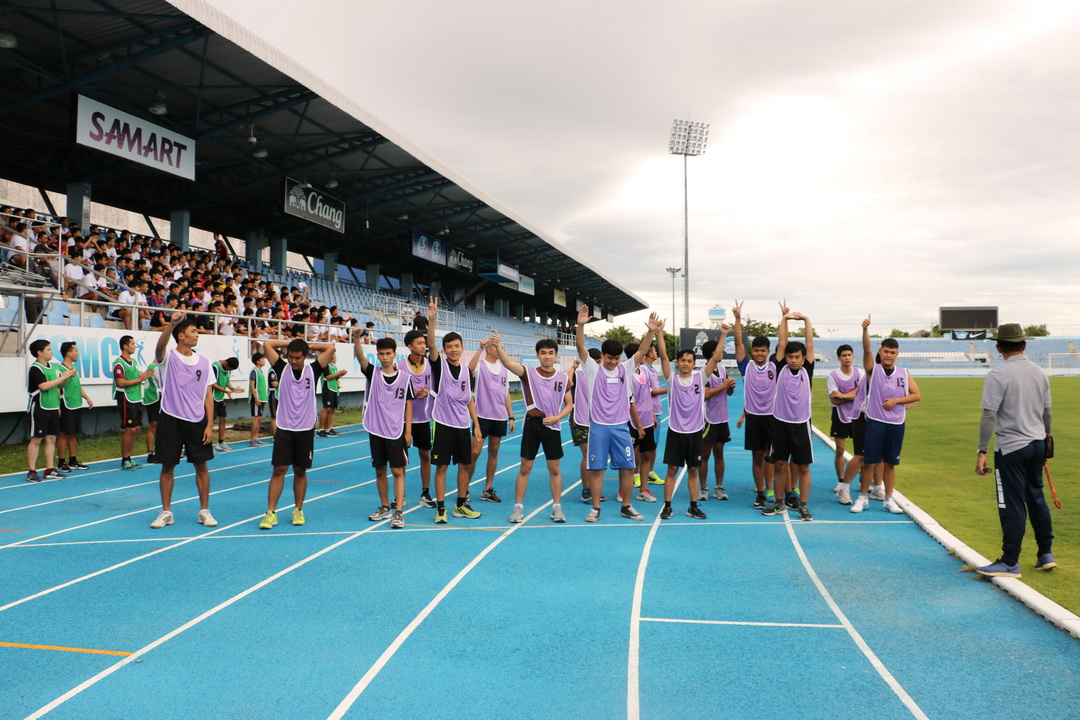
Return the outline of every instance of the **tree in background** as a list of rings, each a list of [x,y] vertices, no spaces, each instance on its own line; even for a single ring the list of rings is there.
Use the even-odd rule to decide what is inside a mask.
[[[638,342],[638,338],[628,329],[624,326],[620,326],[614,327],[604,335],[604,339],[616,339],[624,345],[633,342]]]
[[[669,357],[676,357],[679,349],[679,340],[677,336],[670,333],[664,332],[664,338],[667,351]]]
[[[743,329],[747,336],[752,339],[757,336],[773,337],[777,337],[779,333],[778,327],[774,324],[758,320],[753,320],[748,316],[743,319]]]
[[[911,337],[910,332],[895,328],[891,330],[889,337],[894,338],[907,338]]]
[[[791,333],[791,337],[805,337],[805,328],[800,328],[800,329]],[[813,338],[821,337],[815,327],[813,330]]]
[[[1050,335],[1046,324],[1042,324],[1038,325],[1029,325],[1024,327],[1024,334],[1030,337],[1045,337]]]

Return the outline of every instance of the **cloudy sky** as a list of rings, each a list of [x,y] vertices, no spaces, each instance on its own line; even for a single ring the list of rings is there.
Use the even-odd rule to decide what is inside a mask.
[[[308,0],[272,11],[264,0],[215,0],[215,5],[354,98],[356,102],[558,239],[598,264],[670,318],[672,280],[663,268],[682,265],[682,160],[666,153],[671,120],[677,116],[711,124],[707,153],[689,161],[691,323],[702,322],[711,306],[745,299],[749,316],[773,319],[781,297],[838,335],[852,334],[868,312],[883,329],[929,327],[940,305],[998,305],[1003,322],[1049,323],[1054,334],[1080,334],[1080,214],[1076,209],[1080,174],[1080,2],[967,0],[676,0],[672,2],[549,0],[543,3],[467,0],[455,3],[346,0]],[[682,319],[681,278],[677,322]]]

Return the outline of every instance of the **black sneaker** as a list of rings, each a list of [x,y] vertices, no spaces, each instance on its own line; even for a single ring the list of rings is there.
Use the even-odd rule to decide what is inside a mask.
[[[55,468],[49,468],[51,469],[46,469],[42,475],[42,479],[47,480],[57,480],[66,478],[66,475],[59,471]]]
[[[37,483],[42,481],[42,479],[35,470],[29,470],[26,477],[26,481]]]
[[[158,462],[156,458],[156,454],[152,452],[147,454],[147,464],[155,464]]]
[[[60,472],[65,473],[71,473],[71,467],[65,462],[59,463],[56,469]]]
[[[339,432],[334,429],[331,429],[325,432],[329,436],[338,436]]]
[[[796,511],[800,509],[800,502],[798,498],[793,494],[789,494],[785,496],[784,503],[786,507],[792,510],[796,510]]]
[[[807,521],[813,520],[813,517],[806,503],[800,503],[798,510],[799,514],[800,520]]]
[[[697,506],[690,506],[686,512],[687,516],[697,519],[706,519],[706,514]]]
[[[764,493],[758,493],[755,500],[753,507],[756,509],[764,509],[766,506],[766,497]]]
[[[84,470],[90,469],[89,466],[80,462],[76,461],[76,462],[68,464],[71,469]]]
[[[665,506],[662,510],[660,514],[660,519],[670,519],[673,513],[671,506]]]
[[[768,516],[779,515],[785,513],[787,509],[783,502],[778,502],[762,510],[762,515]]]
[[[430,496],[429,492],[425,491],[421,493],[420,502],[421,505],[427,508],[434,508],[437,506],[436,502]]]
[[[490,502],[495,503],[500,503],[501,499],[495,492],[494,488],[487,488],[482,491],[480,498],[481,500]]]
[[[320,430],[316,431],[315,436],[320,438],[324,438],[328,437],[328,436],[326,432],[326,431]]]
[[[591,490],[587,488],[583,488],[581,494],[581,501],[584,503],[591,503],[592,497]]]

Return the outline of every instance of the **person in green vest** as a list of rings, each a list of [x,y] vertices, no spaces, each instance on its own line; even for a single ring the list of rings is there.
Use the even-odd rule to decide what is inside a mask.
[[[231,372],[238,368],[239,362],[236,357],[229,357],[211,364],[211,369],[214,379],[212,390],[216,419],[218,427],[218,443],[213,447],[218,452],[228,452],[232,450],[225,442],[225,435],[227,415],[226,402],[226,396],[231,399],[233,393],[239,392],[243,389],[230,384]]]
[[[60,363],[54,363],[51,345],[47,340],[39,339],[30,343],[29,350],[35,359],[28,369],[27,384],[29,396],[30,438],[27,448],[27,461],[28,465],[27,482],[39,482],[43,480],[62,479],[66,476],[54,466],[55,441],[59,432],[60,414],[60,388],[75,374],[74,370],[61,370]],[[41,477],[36,473],[36,466],[42,439],[45,439],[45,451],[46,467]]]
[[[147,419],[147,430],[145,434],[147,453],[147,463],[152,464],[158,463],[155,455],[157,422],[160,411],[160,380],[157,370],[158,364],[150,363],[146,369],[151,373],[143,387],[143,405]]]
[[[320,430],[315,434],[320,437],[337,436],[338,432],[333,429],[333,417],[339,403],[339,378],[347,374],[346,370],[340,370],[336,364],[336,349],[331,357],[331,361],[322,377],[322,409],[319,421]]]
[[[252,422],[249,445],[253,447],[263,446],[264,442],[259,439],[261,420],[264,412],[268,411],[270,399],[270,391],[269,380],[264,369],[267,364],[265,356],[261,353],[255,352],[251,358],[253,365],[249,378],[249,390]]]
[[[113,392],[120,416],[121,440],[121,470],[134,470],[141,466],[131,458],[133,449],[142,420],[142,384],[152,374],[152,370],[140,372],[134,357],[137,348],[135,340],[132,335],[125,335],[120,338],[121,355],[114,359],[112,366]]]
[[[77,460],[77,444],[81,426],[83,410],[93,408],[93,403],[82,386],[78,369],[75,365],[79,359],[79,351],[75,341],[61,343],[62,365],[66,370],[75,372],[63,386],[58,445],[58,468],[60,472],[67,473],[74,469],[84,470],[90,467]]]

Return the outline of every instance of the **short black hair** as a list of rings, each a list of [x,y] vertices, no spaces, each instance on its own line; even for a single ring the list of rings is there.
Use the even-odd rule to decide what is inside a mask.
[[[385,337],[377,340],[375,344],[377,350],[396,350],[397,348],[396,341],[390,337]]]
[[[541,338],[535,345],[535,350],[538,354],[541,349],[553,349],[558,351],[558,344],[553,338]]]
[[[310,351],[310,346],[303,338],[294,338],[288,345],[286,349],[286,353],[300,353],[306,357]]]
[[[60,348],[61,352],[61,357],[66,356],[69,351],[78,345],[75,341],[68,341],[61,344]]]
[[[253,364],[257,364],[259,360],[263,359],[264,354],[259,352],[254,352],[251,357],[251,361]]]
[[[701,347],[701,353],[706,358],[711,358],[715,352],[718,345],[718,341],[712,340],[707,340]]]
[[[889,338],[884,338],[881,343],[881,348],[887,348],[898,349],[899,347],[898,343],[896,339],[891,337]]]
[[[442,341],[442,347],[445,348],[450,342],[457,341],[461,342],[463,344],[463,340],[461,335],[456,332],[450,332],[443,336]]]
[[[799,341],[792,341],[787,344],[785,348],[785,356],[800,353],[806,356],[806,348],[805,344]]]
[[[195,323],[189,316],[184,319],[173,327],[171,333],[173,337],[174,341],[178,341],[178,336],[190,327],[195,325]]]
[[[1002,353],[1013,353],[1025,350],[1026,346],[1026,341],[1018,341],[1014,342],[1010,341],[998,340],[997,345],[999,349]]]
[[[238,368],[239,363],[238,358],[234,357],[229,357],[222,361],[222,365],[230,370],[234,370]]]
[[[601,358],[602,354],[600,350],[594,347],[595,348],[588,348],[587,352],[591,359],[598,362]]]
[[[684,355],[689,355],[696,360],[696,354],[693,349],[683,348],[678,351],[676,355],[676,360],[681,359]]]
[[[625,355],[628,359],[634,356],[637,352],[640,346],[640,344],[636,342],[632,342],[625,345],[624,350]]]
[[[119,346],[122,348],[130,341],[134,340],[133,336],[129,335],[122,335],[119,340]]]
[[[759,335],[754,338],[751,344],[752,348],[762,347],[769,348],[770,344],[769,340],[764,336]]]
[[[425,334],[417,330],[410,330],[405,334],[404,339],[404,344],[407,346],[411,345],[416,339],[421,338],[426,338]],[[372,328],[373,324],[372,323],[368,323],[367,326]]]
[[[602,354],[612,356],[617,356],[622,354],[623,346],[619,340],[610,338],[603,341],[600,349]]]
[[[29,347],[30,353],[36,358],[37,356],[51,345],[50,341],[43,339],[38,339],[31,343]]]
[[[852,346],[848,344],[843,344],[838,347],[836,352],[838,356],[845,352],[845,351],[854,353]]]

